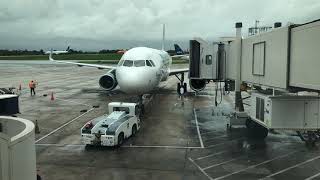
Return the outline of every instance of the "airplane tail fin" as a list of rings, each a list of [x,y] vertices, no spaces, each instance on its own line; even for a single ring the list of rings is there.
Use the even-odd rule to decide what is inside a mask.
[[[185,53],[184,52],[180,47],[178,44],[174,44],[175,51],[177,55],[181,55]]]
[[[163,24],[163,28],[162,41],[162,49],[164,52],[165,48],[165,24]]]
[[[70,46],[68,46],[66,50],[68,52],[70,50]]]

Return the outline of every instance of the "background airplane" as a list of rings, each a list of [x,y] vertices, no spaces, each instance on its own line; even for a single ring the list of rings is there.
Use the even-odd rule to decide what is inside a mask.
[[[45,54],[60,54],[69,53],[70,47],[69,45],[65,51],[57,51],[55,50],[51,51],[53,50],[49,51],[46,51]]]
[[[181,55],[186,54],[180,47],[178,44],[174,44],[174,48],[175,48],[176,55]]]
[[[176,55],[172,56],[172,58],[178,58],[180,59],[189,61],[190,57],[189,59],[189,55],[188,53],[183,51],[178,44],[174,44],[174,48],[175,48]]]

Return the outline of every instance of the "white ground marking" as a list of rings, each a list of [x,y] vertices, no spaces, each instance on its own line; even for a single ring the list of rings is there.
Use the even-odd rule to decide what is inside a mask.
[[[121,146],[121,148],[159,148],[176,149],[198,149],[202,147],[195,147],[179,146],[161,146],[145,145],[140,145],[142,146],[136,145],[130,145],[132,146],[128,145],[130,146]],[[86,145],[82,144],[36,144],[36,146],[50,146],[59,147],[70,146],[79,147],[83,147]]]
[[[300,151],[292,151],[294,152],[290,152],[290,153],[279,156],[276,157],[262,162],[254,165],[252,165],[248,167],[232,173],[226,174],[228,175],[221,176],[217,178],[214,178],[217,180],[225,178],[238,173],[245,171],[249,169],[257,167],[257,166],[265,164],[275,160],[280,159],[282,158],[298,152]]]
[[[85,145],[81,144],[34,144],[37,146],[47,146],[62,147],[68,146],[73,147],[85,147]]]
[[[189,157],[188,159],[202,172],[208,179],[212,180],[214,179],[210,177],[198,164],[194,162],[194,160]]]
[[[196,147],[188,146],[164,146],[158,145],[160,146],[146,145],[130,145],[128,146],[122,146],[120,147],[131,148],[161,148],[176,149],[199,149],[203,147],[199,147],[195,146]]]
[[[200,132],[199,125],[198,124],[197,115],[195,109],[196,108],[193,109],[196,123],[196,126],[197,130],[200,143],[201,147],[204,148],[203,142],[202,139]]]
[[[220,135],[222,136],[218,136],[210,138],[206,138],[205,140],[206,141],[204,142],[209,141],[220,138],[227,137],[227,135]]]
[[[206,147],[206,148],[210,148],[214,147],[219,146],[230,143],[230,142],[235,141],[242,139],[244,139],[244,137],[239,138],[235,139],[229,141],[216,144],[211,145]]]
[[[35,143],[37,143],[42,140],[53,134],[66,126],[78,119],[88,113],[94,109],[95,108],[92,108],[90,109],[86,112],[80,115],[64,124],[54,130],[47,134],[35,141]]]
[[[210,97],[208,98],[213,97],[215,96],[213,95],[197,95],[195,96],[204,97]]]
[[[242,157],[243,157],[242,155],[241,157],[233,158],[227,161],[222,162],[217,164],[214,164],[204,168],[202,169],[205,170],[215,167],[225,164],[226,164],[230,162],[234,161],[241,158]]]
[[[207,132],[203,132],[202,135],[204,135],[214,133],[220,133],[216,131],[209,131]]]
[[[311,180],[319,176],[320,176],[320,172],[316,174],[305,179],[306,180]]]
[[[291,166],[275,173],[269,175],[261,179],[271,178],[269,177],[271,177],[284,172],[294,168],[310,162],[316,160],[320,158],[320,156],[316,156],[316,157],[309,159],[303,162],[297,164],[293,166]]]
[[[86,104],[75,101],[62,99],[60,98],[55,97],[56,100],[64,101],[76,104],[82,105],[86,106],[91,107],[93,106]]]
[[[195,160],[200,160],[210,157],[222,154],[228,151],[226,149],[225,151],[221,151],[216,153],[211,154],[201,157],[200,157]]]

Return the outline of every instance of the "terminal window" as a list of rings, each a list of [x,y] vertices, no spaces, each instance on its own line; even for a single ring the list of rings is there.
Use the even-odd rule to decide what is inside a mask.
[[[261,42],[253,44],[253,56],[252,69],[252,73],[253,75],[264,76],[265,70],[265,42]]]
[[[210,55],[206,55],[206,65],[211,65],[212,63],[212,56]]]

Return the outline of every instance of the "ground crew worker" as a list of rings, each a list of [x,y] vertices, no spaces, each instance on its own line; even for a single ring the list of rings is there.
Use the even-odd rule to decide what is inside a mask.
[[[39,170],[37,168],[37,180],[42,180],[41,176],[39,174]]]
[[[35,91],[36,86],[36,82],[32,80],[29,82],[29,85],[31,96],[36,94]]]

